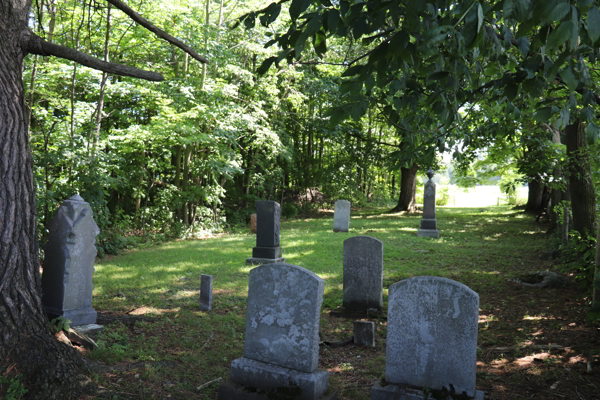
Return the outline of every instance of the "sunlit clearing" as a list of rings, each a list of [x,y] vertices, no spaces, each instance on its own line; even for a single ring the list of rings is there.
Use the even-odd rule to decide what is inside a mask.
[[[550,357],[550,353],[544,352],[519,358],[515,360],[515,364],[522,367],[526,367],[530,365],[535,362],[539,362],[539,360],[545,360]],[[541,371],[533,369],[528,371],[528,373],[539,375]]]
[[[165,313],[176,313],[180,311],[179,307],[171,309],[162,309],[151,307],[144,307],[146,306],[135,309],[127,314],[132,315],[141,315],[150,314],[161,315]]]

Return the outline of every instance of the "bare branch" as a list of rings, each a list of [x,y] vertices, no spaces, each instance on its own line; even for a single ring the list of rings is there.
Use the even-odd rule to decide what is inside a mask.
[[[74,61],[85,66],[112,74],[137,78],[153,81],[160,81],[165,80],[161,74],[115,63],[107,62],[70,48],[48,42],[30,31],[24,38],[23,48],[29,53],[44,56],[53,56]]]
[[[136,22],[148,30],[152,32],[157,36],[178,47],[202,63],[208,63],[208,60],[196,53],[193,49],[176,38],[170,35],[157,27],[119,0],[105,0],[126,14]]]

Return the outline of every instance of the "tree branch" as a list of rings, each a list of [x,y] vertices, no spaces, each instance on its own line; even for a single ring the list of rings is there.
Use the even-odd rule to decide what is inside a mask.
[[[193,49],[176,38],[170,35],[157,27],[119,0],[105,0],[109,3],[113,5],[127,15],[133,20],[157,36],[178,47],[202,63],[208,63],[208,60],[196,53]]]
[[[30,31],[25,36],[22,46],[28,53],[44,56],[55,56],[61,58],[70,60],[91,68],[113,74],[143,79],[151,81],[160,81],[165,80],[161,74],[115,63],[107,62],[70,48],[52,43],[46,41]]]

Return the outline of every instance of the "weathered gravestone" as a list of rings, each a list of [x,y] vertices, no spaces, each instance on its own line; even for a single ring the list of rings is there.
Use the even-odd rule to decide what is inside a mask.
[[[212,311],[212,276],[203,274],[201,276],[200,299],[200,309],[204,311]]]
[[[432,180],[433,172],[430,168],[428,174],[429,180],[425,183],[424,192],[424,199],[423,216],[420,222],[420,228],[417,232],[417,236],[439,238],[440,234],[436,227],[436,185]]]
[[[44,271],[42,277],[42,299],[45,310],[51,316],[61,316],[70,320],[74,326],[78,325],[95,324],[97,315],[92,306],[92,275],[94,271],[94,263],[97,252],[95,245],[95,239],[100,231],[93,218],[93,212],[88,203],[77,194],[62,203],[56,215],[49,224],[49,239],[45,247]]]
[[[351,311],[366,312],[369,310],[376,311],[380,311],[383,303],[383,242],[377,239],[367,236],[355,236],[344,241],[343,304],[345,309]]]
[[[280,247],[280,205],[274,201],[256,201],[256,208],[257,219],[256,234],[257,238],[256,245],[252,250],[252,257],[246,260],[246,264],[262,264],[284,262],[282,255],[284,250]]]
[[[354,321],[354,343],[370,347],[375,347],[375,334],[376,332],[375,323],[371,321]]]
[[[248,304],[244,343],[244,357],[233,360],[231,370],[231,382],[244,387],[266,391],[265,397],[287,395],[295,399],[321,399],[328,387],[328,371],[317,370],[319,357],[319,341],[320,309],[323,301],[324,281],[311,271],[294,265],[274,263],[263,265],[252,270],[249,275]],[[247,399],[249,395],[240,386],[227,384],[220,386],[219,399]]]
[[[335,203],[335,207],[333,221],[333,232],[348,232],[349,230],[351,210],[351,203],[347,200],[337,200]]]
[[[378,381],[372,388],[372,400],[414,400],[426,398],[461,399],[473,399],[482,400],[484,393],[475,389],[476,369],[476,353],[479,311],[479,295],[463,284],[446,278],[423,276],[402,280],[389,288],[388,307],[388,324],[386,350],[385,386]],[[414,387],[435,391],[424,397],[423,391]]]

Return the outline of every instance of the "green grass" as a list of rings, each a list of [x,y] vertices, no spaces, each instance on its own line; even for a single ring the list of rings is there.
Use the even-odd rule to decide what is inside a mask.
[[[148,322],[137,322],[132,329],[120,324],[110,324],[99,339],[101,348],[90,354],[91,358],[115,365],[136,363],[136,369],[97,376],[101,383],[110,390],[150,399],[167,396],[215,399],[218,382],[197,392],[195,388],[214,379],[228,379],[228,370],[232,359],[242,356],[248,273],[252,267],[245,264],[255,244],[255,236],[249,233],[229,235],[203,240],[173,242],[101,260],[95,265],[93,306],[99,312],[144,314],[158,319]],[[312,270],[326,281],[322,323],[323,340],[337,340],[352,335],[352,320],[327,318],[327,312],[342,307],[343,240],[358,235],[372,236],[384,242],[384,293],[387,300],[387,287],[402,279],[420,275],[442,276],[463,282],[477,292],[500,284],[522,272],[524,265],[537,258],[546,246],[545,233],[531,218],[507,207],[469,208],[437,208],[437,218],[441,236],[438,240],[415,236],[420,215],[386,214],[376,208],[354,212],[349,233],[333,233],[330,215],[322,218],[282,221],[281,244],[286,262]],[[384,342],[380,340],[376,349],[354,349],[352,356],[322,348],[321,355],[337,373],[332,373],[331,385],[342,392],[342,399],[365,398],[365,387],[352,387],[346,382],[358,370],[363,378],[371,382],[384,372]],[[200,274],[213,275],[213,312],[199,311]],[[377,339],[385,339],[385,325],[379,325]]]

